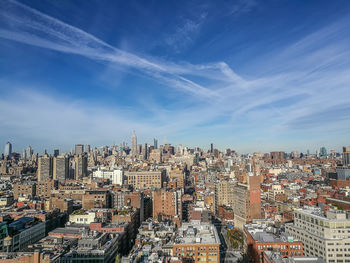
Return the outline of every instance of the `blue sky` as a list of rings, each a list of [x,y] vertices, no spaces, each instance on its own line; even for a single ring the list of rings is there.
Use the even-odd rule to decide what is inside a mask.
[[[350,1],[309,0],[305,1],[270,0],[202,1],[73,1],[31,0],[15,1],[1,0],[0,21],[0,143],[12,142],[15,150],[19,151],[31,144],[35,150],[58,148],[69,151],[76,142],[96,146],[109,145],[123,141],[130,142],[132,130],[136,131],[140,142],[152,142],[154,137],[171,143],[208,148],[211,142],[220,149],[231,148],[243,152],[282,150],[316,150],[322,146],[339,150],[341,146],[349,144],[350,120]]]

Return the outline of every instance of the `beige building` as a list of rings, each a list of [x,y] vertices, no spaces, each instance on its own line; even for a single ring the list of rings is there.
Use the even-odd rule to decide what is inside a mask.
[[[281,185],[272,185],[270,189],[268,191],[268,200],[274,202],[275,200],[276,195],[279,194],[284,194],[284,190]]]
[[[127,183],[137,189],[138,189],[161,188],[166,181],[166,174],[165,170],[161,170],[163,171],[143,171],[129,172],[125,172],[125,176],[127,180]]]
[[[215,184],[215,192],[214,201],[215,211],[217,215],[219,206],[225,205],[232,206],[233,208],[234,202],[234,194],[233,190],[236,184],[236,183],[231,181],[225,180],[224,180]]]
[[[286,231],[303,242],[304,246],[304,255],[309,257],[316,256],[321,257],[328,263],[345,263],[350,262],[350,220],[346,218],[346,213],[342,211],[328,211],[325,217],[320,210],[313,208],[315,209],[303,210],[294,212],[294,223],[286,224]]]

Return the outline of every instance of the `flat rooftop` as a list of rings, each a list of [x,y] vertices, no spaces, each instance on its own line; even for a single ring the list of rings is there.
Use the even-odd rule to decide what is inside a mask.
[[[214,225],[210,224],[200,223],[202,224],[188,223],[184,223],[179,229],[179,233],[177,236],[175,240],[175,244],[220,244],[220,240],[216,229]]]

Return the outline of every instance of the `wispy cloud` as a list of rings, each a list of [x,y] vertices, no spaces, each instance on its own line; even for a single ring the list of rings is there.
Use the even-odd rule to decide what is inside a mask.
[[[4,1],[0,14],[0,37],[43,48],[70,54],[80,55],[99,62],[105,62],[131,69],[147,76],[174,90],[188,95],[181,106],[165,107],[159,106],[156,101],[147,101],[141,110],[147,110],[151,112],[152,117],[148,119],[137,118],[133,112],[117,109],[112,113],[103,106],[95,106],[92,113],[85,104],[78,104],[72,99],[59,104],[52,95],[41,96],[34,92],[33,96],[19,88],[19,94],[0,99],[0,111],[2,112],[11,105],[19,105],[13,112],[0,116],[0,130],[15,130],[18,134],[27,127],[33,128],[33,133],[45,137],[46,133],[54,133],[55,122],[53,116],[62,122],[62,136],[57,139],[63,141],[70,133],[75,139],[83,126],[88,128],[85,140],[103,136],[109,139],[115,137],[114,130],[124,125],[126,134],[132,129],[138,129],[151,133],[176,137],[180,134],[194,133],[211,135],[216,134],[234,143],[233,135],[239,130],[241,134],[252,134],[255,140],[272,140],[283,134],[292,132],[319,133],[326,127],[329,134],[340,129],[350,130],[349,119],[349,108],[350,98],[348,94],[350,79],[350,70],[349,53],[350,37],[347,33],[350,23],[350,19],[346,18],[290,44],[285,50],[272,50],[261,66],[262,77],[240,76],[226,62],[217,62],[196,65],[188,62],[177,63],[152,57],[144,57],[121,50],[97,38],[90,34],[31,8],[14,1]],[[197,27],[191,22],[176,34],[181,39]],[[26,108],[33,108],[38,117],[31,122],[27,122],[25,118]],[[37,105],[46,105],[47,111],[42,113]],[[32,122],[45,126],[45,129],[33,127]],[[73,115],[79,116],[79,123],[74,123]],[[114,132],[105,131],[106,125]],[[174,45],[179,41],[174,38]],[[332,123],[330,128],[326,123]]]
[[[167,35],[164,40],[166,44],[172,48],[176,53],[179,53],[185,48],[189,45],[192,44],[199,33],[200,29],[205,21],[207,16],[207,12],[202,12],[198,17],[194,19],[184,18],[180,19],[183,21],[179,24],[181,25],[176,26],[175,32],[172,34]]]

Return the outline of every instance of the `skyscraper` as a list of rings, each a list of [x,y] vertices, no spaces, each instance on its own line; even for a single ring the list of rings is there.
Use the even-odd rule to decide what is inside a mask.
[[[7,142],[4,149],[4,155],[6,156],[10,156],[12,153],[12,144],[9,142]]]
[[[54,157],[57,157],[59,154],[59,149],[55,149],[54,152]]]
[[[81,144],[76,144],[75,147],[75,153],[76,155],[80,155],[84,153],[84,146]]]
[[[343,165],[345,166],[349,166],[350,164],[350,146],[344,146],[343,149],[342,157],[343,159]]]
[[[28,146],[25,151],[26,153],[26,158],[27,160],[31,159],[33,154],[33,151],[31,147],[32,146]]]
[[[69,160],[67,157],[63,156],[58,156],[53,159],[53,179],[56,180],[61,183],[64,183],[65,181],[69,176]]]
[[[322,157],[326,157],[327,155],[327,151],[325,147],[321,147],[320,150],[320,156]]]
[[[49,180],[52,179],[53,171],[53,161],[51,156],[45,155],[38,159],[38,181],[40,181],[44,182]]]
[[[85,152],[88,153],[90,152],[91,148],[91,146],[89,145],[85,145]]]
[[[211,143],[210,153],[213,153],[213,143]]]
[[[136,137],[135,131],[133,131],[132,138],[131,137],[132,143],[132,148],[131,150],[132,156],[136,156],[137,154],[137,135]]]
[[[78,155],[80,156],[75,156],[74,161],[74,173],[75,180],[80,180],[84,177],[87,177],[87,156],[83,155]]]
[[[154,149],[158,149],[158,141],[155,137],[154,140]]]

